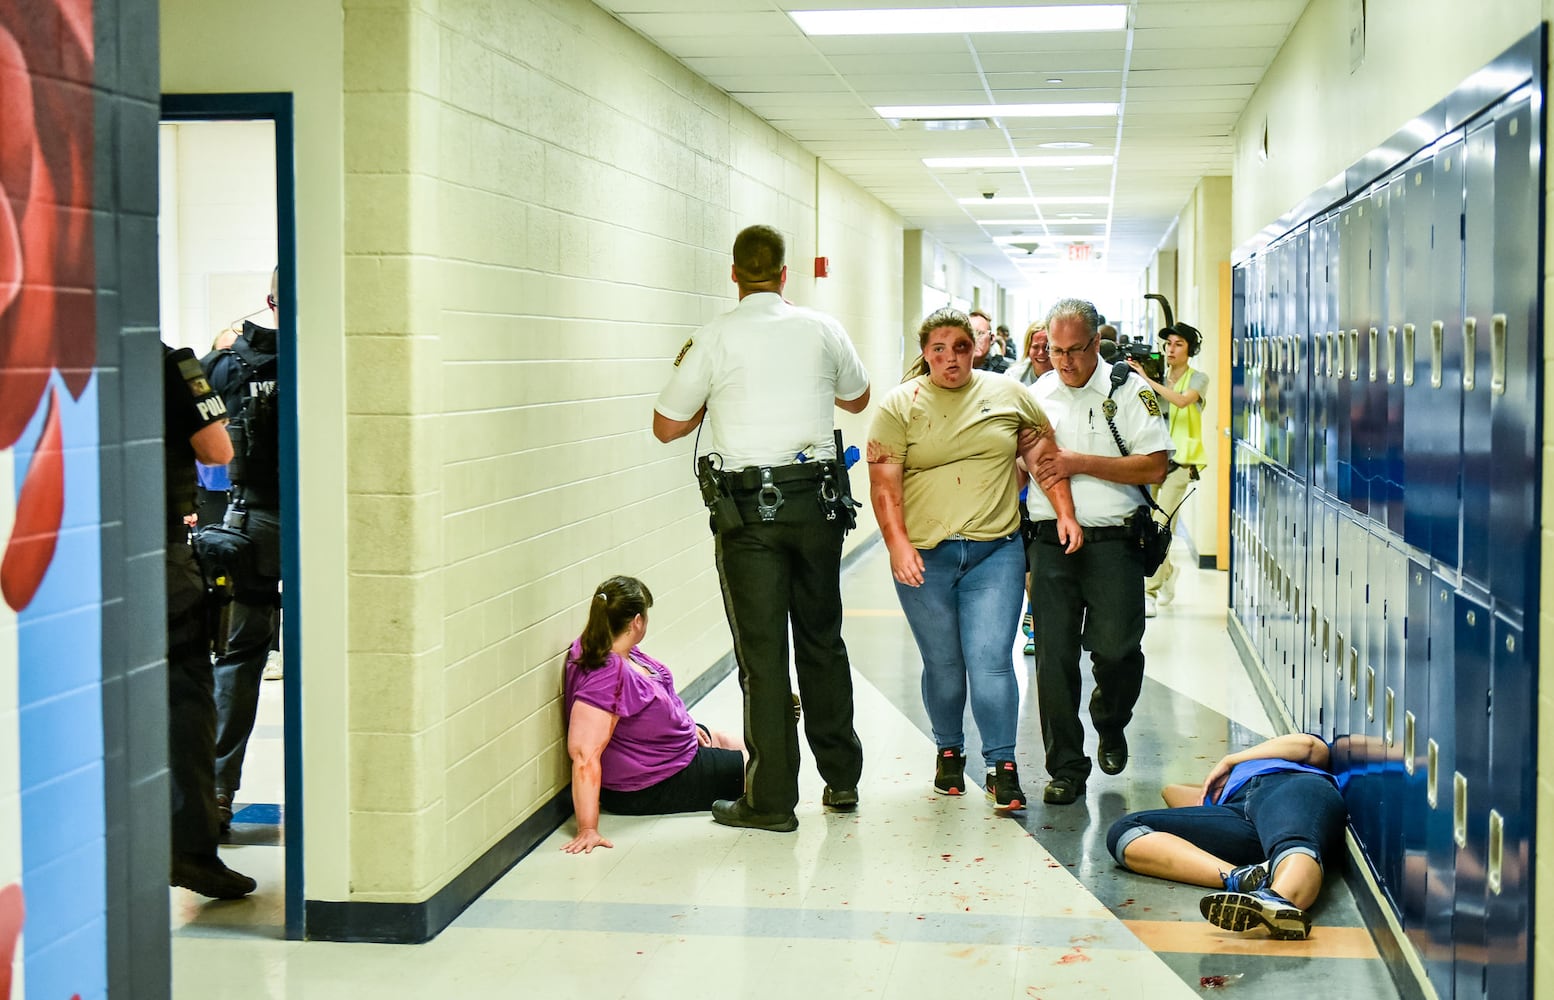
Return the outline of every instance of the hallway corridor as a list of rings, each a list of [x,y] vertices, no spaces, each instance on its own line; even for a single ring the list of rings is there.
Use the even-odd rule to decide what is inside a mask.
[[[525,996],[631,998],[726,995],[747,998],[941,997],[1066,998],[1151,995],[1151,1000],[1203,995],[1200,978],[1229,976],[1233,997],[1398,996],[1344,881],[1334,876],[1313,912],[1314,932],[1305,942],[1273,942],[1260,932],[1237,936],[1210,926],[1196,912],[1201,891],[1119,871],[1105,851],[1105,830],[1123,812],[1156,806],[1162,783],[1198,780],[1219,756],[1269,735],[1269,722],[1224,629],[1224,573],[1185,570],[1176,600],[1148,624],[1146,688],[1129,735],[1134,758],[1122,776],[1092,778],[1088,796],[1070,808],[1036,804],[1014,818],[996,816],[980,795],[944,798],[931,793],[933,748],[918,692],[919,660],[891,585],[883,546],[872,545],[845,574],[846,634],[856,677],[857,725],[867,753],[860,810],[850,815],[822,812],[819,779],[807,761],[801,777],[800,829],[792,836],[728,830],[701,814],[654,818],[605,816],[602,831],[616,846],[581,857],[562,854],[571,824],[536,848],[432,942],[418,946],[286,942],[225,927],[248,902],[181,909],[190,921],[174,930],[175,997],[225,998]],[[1023,660],[1019,761],[1026,790],[1042,786],[1039,739],[1029,658]],[[730,675],[692,713],[715,726],[738,727],[740,694]]]

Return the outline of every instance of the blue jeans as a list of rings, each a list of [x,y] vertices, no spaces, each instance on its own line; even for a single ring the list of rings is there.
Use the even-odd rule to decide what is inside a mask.
[[[1253,777],[1224,804],[1131,812],[1114,823],[1108,833],[1108,848],[1120,866],[1126,867],[1123,857],[1129,843],[1150,832],[1170,832],[1233,866],[1268,861],[1271,873],[1287,855],[1306,854],[1325,867],[1323,858],[1340,856],[1347,810],[1342,796],[1330,780],[1318,775],[1295,772],[1274,772]]]
[[[933,549],[919,550],[924,563],[923,583],[919,588],[896,583],[897,594],[923,660],[922,695],[937,748],[964,748],[963,718],[969,688],[973,717],[981,736],[984,761],[990,769],[999,761],[1013,761],[1019,702],[1013,663],[1013,641],[1023,603],[1024,557],[1018,533],[991,541],[945,540]]]

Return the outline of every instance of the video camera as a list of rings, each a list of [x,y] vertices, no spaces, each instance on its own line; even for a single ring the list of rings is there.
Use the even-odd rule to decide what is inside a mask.
[[[1163,355],[1152,345],[1141,343],[1127,342],[1117,344],[1117,356],[1119,360],[1137,361],[1146,374],[1156,382],[1163,382],[1164,374],[1164,364]]]

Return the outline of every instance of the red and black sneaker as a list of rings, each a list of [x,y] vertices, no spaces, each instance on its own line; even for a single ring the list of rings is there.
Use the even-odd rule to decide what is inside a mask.
[[[986,793],[990,802],[1000,811],[1013,811],[1025,809],[1026,798],[1020,786],[1015,762],[1009,761],[998,761],[993,769],[988,771],[986,785]]]
[[[954,748],[944,748],[938,751],[934,784],[935,791],[940,794],[958,796],[963,795],[965,790],[964,767],[966,758],[964,753]]]

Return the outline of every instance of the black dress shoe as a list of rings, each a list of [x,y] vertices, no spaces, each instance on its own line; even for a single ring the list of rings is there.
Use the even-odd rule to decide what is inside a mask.
[[[737,800],[718,800],[713,803],[711,810],[714,821],[725,826],[762,830],[770,832],[794,832],[798,826],[797,818],[792,812],[772,814],[755,812],[743,798]]]
[[[841,789],[835,789],[831,786],[827,785],[824,790],[822,798],[822,805],[839,812],[850,812],[856,809],[859,803],[858,791],[856,787]]]
[[[211,856],[180,855],[173,857],[169,881],[171,885],[189,889],[201,895],[218,899],[237,899],[248,895],[256,889],[257,883],[251,878],[228,868],[218,857]]]
[[[1085,791],[1085,780],[1064,776],[1054,777],[1046,786],[1043,797],[1045,803],[1062,805],[1071,804],[1076,801],[1077,797]]]
[[[1124,771],[1129,758],[1129,751],[1125,737],[1119,735],[1115,741],[1103,741],[1098,749],[1098,763],[1101,770],[1108,775],[1114,775]]]

